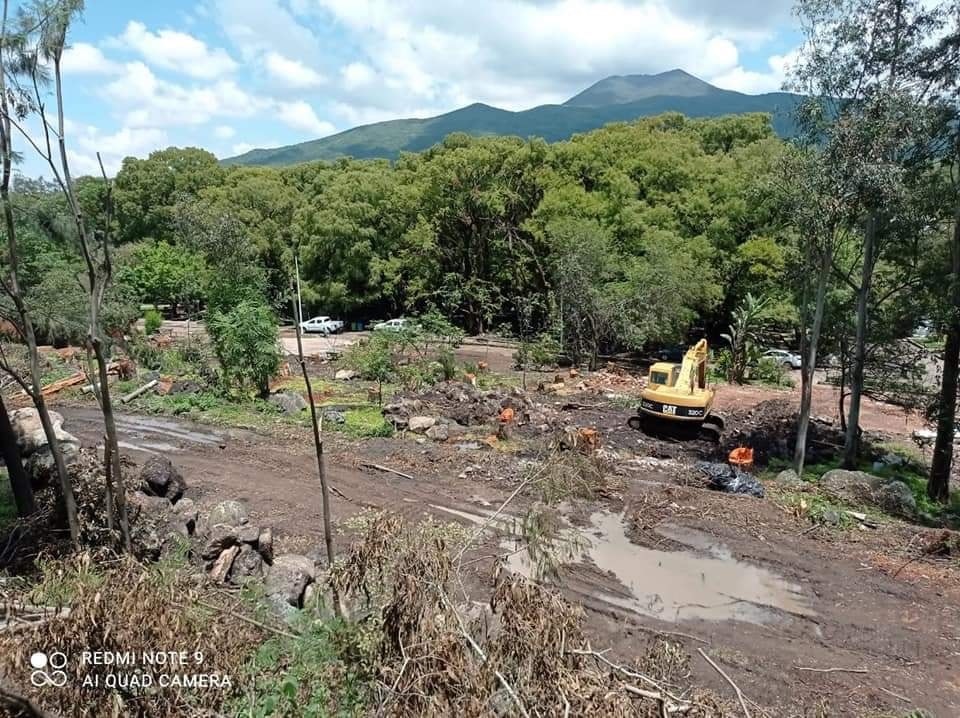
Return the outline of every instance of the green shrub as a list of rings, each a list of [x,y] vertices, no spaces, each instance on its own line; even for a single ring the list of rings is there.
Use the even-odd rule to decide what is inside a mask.
[[[363,408],[347,410],[344,414],[344,422],[339,428],[345,433],[357,438],[390,437],[393,433],[393,426],[384,419],[379,409],[374,407],[365,407]]]
[[[278,326],[272,311],[266,304],[255,300],[244,300],[227,312],[213,311],[208,318],[207,326],[216,356],[220,363],[223,378],[228,388],[254,388],[261,397],[269,395],[269,380],[279,371],[281,360]]]
[[[788,376],[785,368],[782,363],[770,357],[762,357],[752,369],[750,373],[752,379],[761,383],[771,385],[793,387],[793,381]]]
[[[437,361],[439,365],[442,378],[447,381],[452,380],[458,376],[459,371],[454,352],[445,346],[439,353],[437,357]]]
[[[163,321],[162,315],[155,309],[148,309],[144,315],[144,326],[145,334],[149,336],[157,333],[162,325]]]

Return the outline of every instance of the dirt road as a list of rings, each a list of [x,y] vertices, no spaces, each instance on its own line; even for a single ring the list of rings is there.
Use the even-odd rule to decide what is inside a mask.
[[[960,588],[957,577],[917,562],[893,577],[896,566],[884,544],[905,545],[924,530],[896,523],[872,533],[807,530],[781,508],[776,492],[761,500],[705,491],[670,463],[654,464],[625,478],[622,491],[607,502],[585,502],[563,516],[568,528],[590,542],[585,554],[562,569],[556,581],[564,593],[587,608],[588,629],[596,646],[611,646],[615,654],[629,659],[652,631],[670,632],[697,658],[690,663],[697,680],[729,694],[729,686],[695,651],[701,647],[721,663],[751,700],[778,716],[809,715],[819,695],[830,705],[828,715],[900,714],[915,705],[941,716],[960,715]],[[138,462],[155,452],[167,455],[181,468],[202,508],[228,497],[247,501],[255,522],[276,527],[280,551],[306,552],[319,545],[321,512],[312,447],[306,430],[282,440],[245,431],[213,429],[171,419],[121,415],[118,428],[126,451]],[[328,442],[328,476],[347,499],[333,496],[333,518],[338,526],[365,506],[471,524],[485,519],[509,493],[510,485],[494,477],[498,451],[461,451],[447,445],[419,445],[406,438],[367,440],[361,445],[333,435]],[[94,408],[58,407],[66,419],[65,428],[91,445],[103,432]],[[510,537],[491,535],[476,552],[477,558],[501,554]],[[363,460],[401,468],[415,479],[359,467]],[[472,563],[472,584],[480,591],[489,560]],[[507,566],[522,573],[530,569],[514,559]],[[525,503],[520,500],[509,511],[522,516]],[[499,524],[508,533],[508,518]]]

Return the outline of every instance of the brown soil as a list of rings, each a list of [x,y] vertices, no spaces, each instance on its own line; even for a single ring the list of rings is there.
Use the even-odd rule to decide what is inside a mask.
[[[576,398],[586,408],[562,409],[572,398],[543,397],[570,425],[599,427],[606,447],[622,458],[660,457],[663,461],[617,468],[619,493],[601,502],[580,502],[565,515],[570,524],[587,525],[593,511],[623,512],[629,537],[638,545],[676,552],[684,548],[657,532],[668,526],[700,530],[737,560],[766,570],[797,587],[810,611],[807,615],[774,610],[766,621],[653,618],[608,598],[629,592],[617,578],[581,561],[562,568],[558,581],[563,593],[587,607],[588,629],[596,648],[610,647],[623,659],[631,658],[644,643],[639,637],[654,631],[670,634],[690,651],[696,680],[728,696],[732,689],[696,652],[702,647],[740,687],[753,704],[752,714],[772,716],[839,716],[902,715],[912,708],[923,708],[938,716],[960,715],[960,572],[955,561],[924,559],[902,567],[930,530],[890,520],[872,530],[810,529],[810,520],[797,518],[772,486],[764,500],[709,492],[690,464],[713,450],[706,444],[654,440],[624,427],[630,409],[600,405],[594,395]],[[121,436],[133,458],[142,462],[150,451],[167,454],[188,478],[191,493],[205,508],[226,497],[248,502],[253,520],[276,529],[280,551],[308,552],[318,546],[321,533],[321,504],[312,445],[307,430],[291,429],[283,437],[197,426],[188,422],[127,415],[120,424]],[[548,438],[521,433],[507,451],[487,448],[464,450],[453,444],[417,443],[411,437],[357,441],[327,434],[327,471],[332,484],[348,498],[333,496],[332,513],[336,525],[367,507],[467,523],[496,509],[517,485],[522,473],[521,461],[541,455]],[[66,419],[65,428],[90,445],[98,441],[103,429],[94,408],[58,407]],[[744,409],[778,394],[753,387],[722,387],[719,399],[724,410]],[[914,426],[896,412],[867,401],[864,427],[894,433]],[[482,592],[482,578],[500,549],[500,539],[492,537],[476,550],[469,583]],[[815,413],[831,415],[828,387],[817,387]],[[391,467],[413,476],[413,480],[363,466],[364,461]],[[530,499],[519,498],[508,510],[521,516]],[[714,548],[701,546],[683,555],[708,555]],[[656,585],[643,590],[655,595]]]

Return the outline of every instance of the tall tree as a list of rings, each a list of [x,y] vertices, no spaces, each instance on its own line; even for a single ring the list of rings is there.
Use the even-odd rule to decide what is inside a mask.
[[[40,362],[32,310],[25,300],[25,294],[19,278],[20,251],[17,242],[17,229],[14,218],[10,187],[14,154],[12,137],[14,129],[23,132],[23,123],[35,105],[29,89],[19,85],[26,69],[37,67],[36,58],[31,56],[27,43],[28,38],[21,28],[12,28],[9,16],[9,0],[4,0],[2,22],[0,29],[0,159],[3,169],[0,185],[0,202],[3,206],[7,248],[7,279],[3,281],[3,290],[14,306],[18,321],[17,330],[27,347],[29,360],[29,382],[24,381],[3,355],[0,362],[5,371],[18,382],[34,403],[54,461],[71,540],[77,544],[81,536],[75,499],[70,478],[57,435],[42,393]],[[39,95],[39,86],[34,86],[35,95]]]
[[[808,104],[807,123],[820,133],[824,156],[852,180],[851,210],[861,214],[862,232],[855,274],[845,270],[840,273],[856,293],[854,346],[850,383],[850,401],[843,457],[844,466],[854,467],[858,460],[860,428],[859,423],[870,327],[870,306],[875,271],[887,243],[898,235],[890,229],[898,208],[908,190],[906,175],[913,165],[926,159],[924,152],[928,131],[924,89],[916,84],[916,62],[936,21],[919,0],[841,0],[837,2],[803,0],[796,6],[807,37],[794,73],[799,82],[810,88],[814,102]]]

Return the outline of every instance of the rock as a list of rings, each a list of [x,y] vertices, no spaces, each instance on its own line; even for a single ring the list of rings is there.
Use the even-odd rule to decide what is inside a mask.
[[[233,562],[229,574],[229,581],[234,584],[241,584],[253,579],[259,578],[263,575],[264,567],[264,563],[262,558],[258,552],[252,546],[245,544],[239,547],[239,552]]]
[[[883,510],[888,513],[906,518],[911,518],[917,515],[917,507],[916,500],[909,486],[902,481],[894,480],[881,487],[877,495],[878,506]]]
[[[322,415],[324,421],[338,425],[342,425],[345,423],[346,419],[344,412],[336,410],[329,409],[324,411]]]
[[[281,609],[285,606],[297,608],[301,607],[304,592],[306,588],[315,578],[315,567],[313,562],[305,556],[293,554],[284,554],[275,558],[273,564],[267,572],[265,582],[266,595]]]
[[[268,528],[261,530],[257,543],[259,552],[267,563],[272,563],[273,559],[273,537],[272,530]]]
[[[311,583],[305,588],[302,600],[303,606],[305,608],[311,608],[315,607],[320,597],[316,583]]]
[[[214,526],[217,524],[224,524],[230,526],[239,526],[248,522],[248,512],[245,506],[241,502],[234,500],[227,500],[218,504],[210,511],[207,521],[207,526]]]
[[[216,524],[211,527],[203,547],[201,550],[200,557],[205,560],[210,560],[215,558],[229,547],[239,545],[240,541],[238,534],[238,528],[224,524]]]
[[[169,499],[148,494],[138,490],[127,492],[126,498],[129,509],[139,511],[142,513],[154,513],[158,511],[166,511],[172,508],[172,504]]]
[[[187,535],[193,535],[196,529],[199,512],[193,500],[187,498],[183,498],[178,501],[174,507],[174,512],[177,517],[183,524],[187,531]]]
[[[409,418],[408,425],[409,430],[418,433],[423,433],[434,426],[437,420],[433,417],[425,416],[414,416]]]
[[[190,380],[176,380],[171,385],[167,395],[186,394],[196,394],[202,391],[201,385],[194,381]]]
[[[241,527],[237,530],[237,537],[239,542],[250,544],[257,544],[261,532],[259,527],[248,524]]]
[[[224,582],[233,565],[235,559],[241,550],[238,546],[232,546],[222,551],[214,563],[210,571],[210,579],[216,582]]]
[[[449,428],[446,424],[437,424],[426,430],[426,436],[431,439],[439,442],[446,441],[449,437],[450,433]]]
[[[24,468],[34,488],[40,488],[52,482],[56,476],[56,468],[54,456],[46,444],[24,458],[23,462]],[[60,445],[65,464],[68,468],[79,460],[80,453],[79,444],[65,440]]]
[[[784,488],[800,488],[803,484],[802,480],[793,469],[787,469],[778,473],[774,480],[776,484]]]
[[[268,402],[279,408],[281,412],[287,415],[297,415],[308,407],[307,401],[300,395],[290,392],[278,392],[269,396]]]
[[[392,424],[397,429],[407,428],[410,417],[415,415],[422,407],[422,403],[418,400],[398,399],[384,406],[381,410],[384,419]]]
[[[14,410],[8,414],[18,446],[23,457],[27,457],[42,448],[46,447],[48,443],[37,410],[31,407]],[[63,417],[58,412],[49,411],[50,420],[53,426],[55,436],[62,443],[71,443],[79,446],[80,442],[77,438],[62,429]]]
[[[831,509],[827,509],[822,512],[821,516],[823,523],[834,526],[840,525],[841,520],[841,516],[839,512]]]
[[[909,487],[902,481],[872,475],[866,472],[835,469],[824,474],[820,481],[821,488],[835,497],[845,501],[876,506],[889,513],[912,518],[916,513],[916,502]]]
[[[183,495],[186,489],[186,483],[179,471],[175,468],[169,459],[164,456],[152,456],[143,465],[140,472],[141,489],[145,493],[168,498],[172,503],[176,503]]]
[[[360,372],[350,369],[341,369],[336,372],[334,376],[335,380],[344,381],[349,381],[357,378],[360,376]]]

